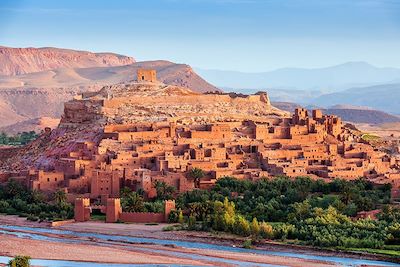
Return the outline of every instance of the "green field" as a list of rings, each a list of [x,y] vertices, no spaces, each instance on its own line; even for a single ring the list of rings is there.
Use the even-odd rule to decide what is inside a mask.
[[[376,135],[366,133],[362,135],[361,138],[366,141],[370,142],[371,141],[376,141],[380,139],[380,137]]]

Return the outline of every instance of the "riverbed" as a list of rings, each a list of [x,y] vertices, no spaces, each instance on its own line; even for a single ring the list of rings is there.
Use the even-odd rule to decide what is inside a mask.
[[[267,267],[278,266],[371,266],[400,266],[400,264],[385,261],[364,259],[360,256],[345,256],[306,250],[302,251],[284,248],[274,249],[265,248],[259,249],[244,249],[228,242],[223,243],[211,239],[197,238],[186,232],[168,232],[162,231],[163,225],[117,224],[108,224],[97,222],[74,223],[55,228],[41,224],[24,222],[18,218],[0,215],[0,263],[6,263],[12,255],[30,255],[33,259],[32,264],[36,266],[51,266],[78,267],[82,266],[95,267],[112,266],[116,267],[129,266],[263,266]]]

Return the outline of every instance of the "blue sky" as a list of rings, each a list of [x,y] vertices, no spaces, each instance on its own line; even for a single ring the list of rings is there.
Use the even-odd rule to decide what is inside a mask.
[[[16,47],[33,47],[50,46],[95,51],[109,51],[132,56],[139,60],[165,59],[202,68],[211,69],[237,70],[247,72],[265,71],[283,67],[305,67],[309,68],[329,66],[349,61],[365,61],[378,66],[400,67],[400,0],[191,0],[144,0],[140,1],[104,0],[42,0],[12,1],[2,0],[0,4],[0,45]]]

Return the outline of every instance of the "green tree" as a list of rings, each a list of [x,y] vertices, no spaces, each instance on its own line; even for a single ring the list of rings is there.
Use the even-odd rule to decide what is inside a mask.
[[[147,212],[161,213],[164,212],[164,203],[161,201],[157,201],[153,202],[144,202],[144,211]],[[137,195],[141,196],[140,194]]]
[[[138,193],[130,191],[130,192],[125,191],[124,194],[121,195],[121,205],[123,210],[127,212],[140,212],[144,211],[144,202],[143,197],[138,194]]]
[[[241,215],[237,215],[235,219],[235,222],[233,228],[233,232],[238,235],[245,236],[249,236],[251,231],[249,222],[242,216]]]
[[[17,198],[26,199],[29,195],[29,193],[26,187],[21,183],[14,179],[10,179],[12,180],[9,180],[4,189],[5,198],[8,199]]]
[[[200,182],[201,180],[204,176],[204,171],[202,169],[195,167],[189,171],[188,176],[194,180],[194,184],[196,188],[200,188]]]
[[[7,145],[8,143],[8,139],[7,135],[3,132],[1,133],[0,134],[0,144]]]
[[[173,194],[174,194],[176,190],[175,187],[168,185],[163,181],[157,181],[154,183],[154,187],[156,188],[157,195],[157,199],[162,200],[166,200],[173,199]]]
[[[15,256],[14,258],[9,261],[8,266],[11,267],[30,267],[30,259],[32,259],[28,256]]]
[[[55,201],[57,205],[62,205],[66,203],[67,201],[67,197],[65,191],[61,189],[57,190],[54,194],[54,201]]]
[[[5,200],[0,200],[0,213],[6,213],[8,209],[10,206],[10,204]]]
[[[258,237],[260,233],[260,225],[257,219],[258,218],[253,218],[253,219],[250,225],[252,235],[256,237]]]
[[[224,199],[223,206],[224,210],[223,217],[224,224],[226,229],[232,229],[233,225],[235,221],[236,212],[235,211],[235,206],[234,202],[228,201],[228,199],[226,196]]]
[[[40,203],[45,202],[45,197],[43,193],[41,191],[37,190],[33,190],[31,191],[30,200],[34,203]]]
[[[260,225],[260,235],[264,238],[272,239],[274,237],[273,228],[272,226],[265,222],[262,222]]]

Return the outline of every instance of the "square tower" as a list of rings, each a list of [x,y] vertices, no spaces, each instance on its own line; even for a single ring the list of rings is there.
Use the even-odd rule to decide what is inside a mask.
[[[314,120],[317,120],[322,119],[323,113],[322,115],[322,110],[318,109],[314,109],[313,111],[312,109],[312,115]]]
[[[138,69],[137,72],[137,81],[139,82],[143,81],[152,82],[157,82],[157,79],[156,70],[152,69]]]

